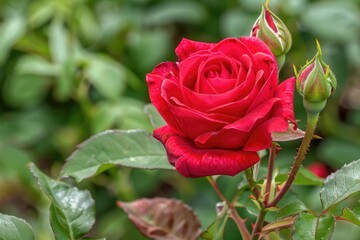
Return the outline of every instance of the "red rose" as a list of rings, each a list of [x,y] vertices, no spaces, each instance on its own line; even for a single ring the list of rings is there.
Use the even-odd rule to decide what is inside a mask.
[[[252,166],[259,161],[257,151],[268,148],[272,143],[271,132],[282,132],[288,130],[288,120],[294,122],[293,101],[294,78],[288,79],[278,86],[278,70],[275,58],[268,47],[260,39],[253,37],[243,37],[239,39],[233,38],[227,38],[218,43],[203,43],[183,39],[176,49],[178,62],[165,62],[160,64],[150,73],[146,75],[151,101],[168,124],[154,131],[154,137],[163,143],[167,151],[169,162],[175,166],[178,172],[187,177],[197,177],[213,175],[234,175]]]

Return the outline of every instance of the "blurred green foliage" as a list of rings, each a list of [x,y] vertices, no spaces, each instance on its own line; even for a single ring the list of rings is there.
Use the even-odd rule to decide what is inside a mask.
[[[143,110],[145,104],[149,102],[145,80],[145,76],[158,62],[176,60],[174,49],[183,37],[206,42],[214,42],[226,37],[249,35],[252,25],[260,12],[262,0],[185,0],[1,0],[0,6],[0,212],[22,217],[32,224],[38,239],[50,239],[46,211],[48,203],[37,190],[25,164],[31,160],[54,177],[58,176],[61,166],[77,144],[94,134],[107,129],[138,129],[153,130]],[[314,142],[305,165],[315,161],[325,162],[332,170],[360,157],[360,0],[271,0],[270,8],[281,17],[292,33],[294,42],[280,76],[282,80],[293,76],[292,64],[297,66],[302,65],[315,54],[315,38],[319,38],[324,56],[324,61],[330,65],[338,80],[338,89],[321,115],[318,133],[324,140]],[[130,223],[123,212],[115,207],[116,198],[124,201],[142,197],[162,196],[182,199],[196,209],[205,228],[215,216],[214,206],[218,200],[204,179],[185,179],[175,173],[122,169],[111,170],[79,185],[91,191],[97,207],[97,222],[90,235],[110,239],[143,239]],[[276,164],[286,172],[299,142],[284,144]],[[295,191],[309,207],[320,208],[320,200],[312,197],[317,188],[295,187]],[[360,230],[341,223],[335,230],[335,238],[345,232],[349,239],[355,239]],[[295,111],[300,127],[304,128],[305,117],[301,97],[295,96]],[[225,191],[233,193],[237,183],[229,177],[221,177],[220,182]],[[225,239],[237,239],[236,231],[226,231]],[[230,224],[229,228],[236,228]]]

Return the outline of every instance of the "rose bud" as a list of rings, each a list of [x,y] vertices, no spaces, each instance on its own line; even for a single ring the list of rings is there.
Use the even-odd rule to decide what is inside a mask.
[[[278,73],[278,67],[276,59],[267,45],[257,37],[242,37],[238,38],[227,38],[217,43],[209,43],[199,42],[183,39],[175,50],[178,62],[164,62],[155,67],[153,71],[146,76],[151,101],[167,124],[154,131],[153,136],[163,143],[170,163],[175,166],[177,171],[187,177],[198,177],[214,175],[234,175],[256,164],[260,159],[257,152],[271,146],[273,139],[271,135],[275,132],[286,132],[289,128],[289,121],[296,124],[293,109],[293,98],[295,78],[290,78],[279,84]]]
[[[315,112],[319,112],[325,107],[326,101],[333,93],[336,88],[337,82],[335,76],[330,69],[329,65],[325,64],[322,59],[322,54],[319,42],[317,40],[317,47],[318,51],[314,58],[310,61],[297,73],[295,67],[294,69],[296,77],[296,87],[299,94],[303,96],[304,101],[304,105],[307,111]]]
[[[292,44],[292,40],[291,35],[285,24],[274,13],[269,10],[268,5],[269,1],[265,1],[267,2],[263,5],[261,14],[252,27],[251,36],[259,38],[268,45],[268,46],[277,58],[287,53],[290,49]]]

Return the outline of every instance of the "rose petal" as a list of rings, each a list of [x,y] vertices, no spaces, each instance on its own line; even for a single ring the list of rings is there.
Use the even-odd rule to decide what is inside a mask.
[[[276,131],[278,132],[282,132],[287,130],[288,128],[288,121],[281,117],[275,117],[258,125],[251,134],[243,149],[243,150],[248,151],[257,151],[262,150],[267,148],[271,146],[272,140],[271,133]]]
[[[272,72],[269,79],[267,79],[264,83],[264,79],[259,79],[256,85],[262,88],[259,90],[255,99],[250,105],[249,107],[249,111],[253,111],[252,110],[260,105],[262,105],[262,103],[274,97],[277,86],[277,81],[278,83],[277,76],[278,72]]]
[[[252,62],[255,62],[251,52],[248,48],[246,44],[245,44],[240,40],[236,38],[226,38],[221,41],[213,47],[213,48],[209,50],[214,53],[216,52],[220,52],[224,53],[227,57],[232,58],[239,60],[245,55],[249,56]]]
[[[233,123],[228,125],[223,128],[228,129],[236,129],[245,132],[250,132],[254,126],[258,121],[262,119],[266,116],[271,112],[273,107],[276,103],[280,101],[280,99],[278,98],[273,98],[269,100],[260,105],[256,108],[249,112],[242,118]]]
[[[154,105],[158,111],[167,123],[175,128],[179,129],[178,125],[176,120],[170,112],[167,102],[163,98],[161,92],[161,87],[165,79],[171,79],[176,81],[178,73],[178,70],[176,64],[172,62],[165,62],[156,66],[152,72],[146,75],[146,81],[149,89],[149,93],[151,101]]]
[[[273,54],[269,48],[263,41],[256,37],[241,37],[239,40],[248,48],[251,53],[251,55],[253,55],[259,52],[262,53],[269,55],[273,57],[274,60],[275,58]]]
[[[233,149],[242,149],[242,148],[246,142],[249,136],[249,132],[244,132],[234,129],[222,129],[222,130],[214,132],[208,132],[196,138],[194,141],[197,146],[201,148],[212,148]]]
[[[173,97],[174,104],[169,105],[169,110],[170,108],[171,113],[177,121],[180,128],[185,135],[192,139],[194,139],[199,136],[209,131],[217,131],[221,129],[224,125],[228,124],[236,119],[236,118],[232,116],[213,113],[203,113],[190,108],[185,105],[180,105],[181,103],[177,101]]]
[[[272,55],[265,54],[261,52],[258,52],[253,55],[257,63],[257,64],[254,65],[258,68],[256,70],[264,72],[263,77],[266,81],[267,80],[271,77],[276,78],[274,79],[269,79],[272,80],[277,86],[278,82],[278,69],[276,59],[274,59]]]
[[[259,106],[251,112],[247,114],[242,118],[238,120],[233,123],[226,125],[225,127],[218,131],[213,132],[209,131],[199,136],[195,140],[196,144],[200,147],[205,148],[209,147],[230,148],[240,148],[244,146],[251,133],[256,129],[256,125],[263,121],[270,115],[271,115],[274,108],[279,105],[280,99],[274,98]]]
[[[286,80],[279,85],[276,91],[275,96],[281,99],[281,106],[278,111],[275,112],[276,116],[277,114],[281,115],[294,124],[294,128],[296,129],[297,125],[294,114],[294,108],[293,103],[294,95],[295,77],[293,77]]]
[[[239,86],[228,92],[221,94],[204,94],[195,92],[185,87],[180,87],[179,84],[173,81],[167,81],[163,83],[164,92],[164,97],[166,91],[166,96],[172,96],[176,97],[179,101],[186,105],[190,108],[199,111],[207,113],[217,113],[232,116],[235,120],[243,115],[247,111],[250,101],[251,103],[257,94],[257,90],[250,91],[250,95],[246,96],[249,90]],[[249,81],[255,81],[253,77],[249,75]],[[231,110],[230,106],[235,106]],[[236,108],[236,111],[233,109]]]
[[[201,93],[211,94],[213,93],[218,94],[230,91],[235,87],[236,81],[236,75],[232,78],[233,72],[234,72],[241,67],[241,63],[237,61],[227,57],[221,53],[215,53],[208,56],[206,60],[199,66],[197,81],[195,85],[195,91]],[[235,64],[235,66],[232,65]]]
[[[183,38],[175,50],[176,55],[178,56],[179,62],[180,62],[186,59],[192,54],[198,52],[198,51],[207,50],[214,46],[216,44],[211,43],[207,43],[194,41],[184,38]]]
[[[201,72],[204,66],[203,62],[204,63],[211,55],[210,51],[209,53],[200,55],[192,56],[179,63],[179,81],[181,85],[191,90],[195,90],[197,82],[198,82],[199,72]]]
[[[214,175],[228,175],[232,176],[252,166],[260,160],[256,152],[247,152],[239,150],[209,149],[199,149],[192,143],[186,139],[179,136],[170,127],[165,126],[154,131],[154,137],[161,141],[164,145],[166,149],[170,163],[174,165],[179,173],[186,177],[200,177]]]
[[[188,105],[192,104],[191,99],[187,99],[187,98],[182,96],[185,95],[181,93],[182,90],[186,90],[186,88],[181,88],[174,82],[170,80],[166,80],[163,82],[162,89],[162,96],[165,101],[167,101],[169,109],[173,107],[177,108],[177,107],[189,110],[190,111],[197,115],[201,115],[204,118],[206,118],[212,121],[216,121],[227,124],[236,120],[238,118],[232,114],[227,115],[227,114],[218,113],[214,112],[209,112],[203,111],[203,109],[198,110]],[[212,118],[216,118],[218,120],[216,120]]]

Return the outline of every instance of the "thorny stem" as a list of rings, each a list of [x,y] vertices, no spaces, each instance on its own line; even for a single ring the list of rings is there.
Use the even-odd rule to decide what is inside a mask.
[[[276,194],[275,198],[271,202],[266,205],[266,208],[273,207],[278,203],[289,189],[291,186],[302,164],[302,162],[305,158],[308,149],[311,141],[313,137],[318,120],[319,116],[319,113],[308,113],[307,118],[307,125],[305,135],[300,146],[294,162],[288,177],[286,181],[280,191]]]
[[[208,179],[208,180],[211,185],[214,189],[217,194],[221,200],[222,201],[226,203],[228,206],[229,204],[229,203],[222,193],[221,192],[215,180],[210,176],[206,178]]]
[[[249,185],[250,189],[254,196],[256,200],[258,200],[260,196],[260,194],[259,189],[258,189],[255,181],[253,177],[253,173],[251,168],[249,168],[244,171],[245,173],[246,178]]]
[[[278,144],[273,142],[270,148],[270,150],[268,162],[268,171],[266,184],[265,191],[264,199],[264,203],[266,206],[269,201],[271,186],[272,182],[274,165],[274,161],[277,155],[279,148]]]
[[[211,177],[207,177],[207,178],[210,183],[221,200],[229,207],[230,213],[230,217],[233,219],[237,226],[239,230],[243,240],[250,240],[250,234],[247,228],[246,229],[245,221],[247,220],[242,219],[239,215],[234,206],[232,203],[230,204],[221,192],[215,180]]]
[[[253,240],[258,239],[258,233],[261,229],[263,225],[266,213],[263,204],[259,199],[261,196],[260,192],[253,177],[252,169],[250,168],[249,168],[245,170],[246,179],[247,179],[249,186],[256,200],[259,204],[261,208],[252,232],[251,237],[250,239]]]
[[[231,208],[230,209],[231,212],[230,216],[235,222],[240,232],[243,239],[244,240],[250,240],[250,234],[247,228],[246,229],[245,221],[247,220],[242,219],[239,215],[234,207],[233,207]]]
[[[257,240],[259,236],[259,233],[263,225],[265,219],[266,211],[263,209],[261,210],[260,211],[255,224],[251,235],[251,240]]]

